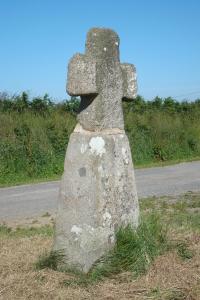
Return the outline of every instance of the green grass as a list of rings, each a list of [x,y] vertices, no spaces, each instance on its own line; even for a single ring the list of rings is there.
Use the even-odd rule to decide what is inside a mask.
[[[61,178],[61,174],[57,175],[53,174],[53,175],[37,177],[37,178],[28,177],[24,174],[18,175],[18,173],[14,179],[13,176],[11,176],[1,182],[0,183],[0,188],[15,186],[21,185],[34,184],[45,182],[55,181],[59,181]]]
[[[122,272],[130,271],[133,277],[135,278],[147,272],[150,266],[156,257],[162,254],[166,251],[170,249],[171,246],[167,238],[167,231],[165,226],[160,222],[160,216],[152,214],[143,219],[136,231],[129,226],[124,228],[120,228],[116,234],[116,243],[113,249],[106,255],[96,262],[88,274],[84,274],[80,272],[75,272],[76,276],[72,279],[64,282],[65,285],[77,285],[86,286],[94,283],[107,277],[111,277]]]
[[[142,199],[140,202],[140,207],[142,211],[149,213],[156,210],[161,212],[163,216],[163,222],[170,224],[170,228],[178,228],[183,231],[186,230],[191,230],[199,232],[200,230],[200,195],[193,193],[187,193],[187,194],[175,197],[177,199],[170,197],[164,197],[156,198],[154,197]]]
[[[130,227],[122,228],[117,232],[116,239],[116,244],[113,250],[109,252],[106,256],[101,258],[93,267],[87,275],[80,273],[76,274],[75,278],[65,281],[65,285],[77,285],[86,286],[94,283],[107,277],[111,277],[119,273],[128,271],[132,273],[133,279],[147,272],[152,263],[156,257],[170,250],[174,250],[181,259],[186,260],[190,259],[196,254],[188,248],[190,246],[186,240],[170,239],[170,232],[175,230],[176,234],[185,233],[200,232],[200,194],[189,193],[184,195],[180,196],[176,200],[169,197],[153,198],[144,199],[140,202],[142,221],[136,232]],[[157,299],[177,299],[171,298],[183,294],[183,291],[168,291],[163,298],[154,298]],[[191,211],[191,208],[198,208],[197,212]]]
[[[13,174],[9,176],[9,175],[5,178],[4,179],[0,179],[0,188],[6,187],[15,186],[26,184],[35,184],[44,182],[55,181],[59,181],[61,178],[62,172],[59,173],[61,174],[55,174],[43,175],[36,177],[38,178],[29,177],[28,178],[26,174],[16,174],[16,176]],[[184,162],[199,161],[200,157],[195,157],[197,158],[185,159],[174,160],[163,162],[162,161],[156,162],[148,162],[135,165],[135,169],[147,168],[154,167],[162,167],[170,165],[172,165]],[[63,159],[63,165],[64,163],[64,157]],[[62,169],[62,166],[59,167]]]
[[[173,288],[165,290],[164,291],[159,289],[160,288],[156,288],[152,290],[148,293],[148,294],[146,299],[159,300],[187,300],[191,299],[192,300],[192,298],[188,298],[188,294],[183,289],[179,289]]]
[[[186,162],[200,161],[200,156],[196,157],[194,157],[188,158],[190,157],[179,159],[175,159],[164,161],[154,161],[144,162],[136,163],[135,168],[138,169],[146,168],[157,167],[161,167],[173,165]]]
[[[39,227],[19,227],[15,229],[13,229],[4,224],[0,224],[0,237],[13,238],[27,237],[31,237],[40,235],[46,237],[52,237],[53,235],[53,227],[49,225],[47,225]]]
[[[151,264],[157,256],[165,252],[169,247],[167,236],[167,228],[161,223],[160,216],[156,214],[150,214],[141,220],[141,223],[136,231],[129,226],[125,228],[120,228],[116,235],[116,244],[113,250],[95,266],[91,273],[92,276],[103,276],[105,277],[125,271],[129,271],[136,277],[146,272]]]
[[[64,255],[62,251],[53,251],[53,250],[49,252],[51,253],[45,253],[40,256],[35,264],[35,268],[38,270],[48,268],[55,270],[57,270],[59,267],[59,265],[64,263]]]
[[[130,271],[135,278],[146,272],[151,264],[157,256],[162,254],[170,248],[170,244],[168,243],[166,227],[161,223],[159,215],[151,214],[143,218],[137,230],[135,230],[129,226],[119,229],[116,234],[116,243],[113,249],[106,255],[96,262],[88,274],[84,274],[76,270],[71,270],[64,266],[64,257],[62,251],[51,251],[40,256],[35,264],[36,269],[50,268],[57,270],[64,270],[72,273],[76,276],[71,280],[65,281],[66,285],[86,285],[94,283],[106,277],[109,277],[124,271]]]
[[[63,171],[64,159],[66,150],[70,135],[76,123],[76,118],[73,107],[70,109],[69,105],[65,104],[56,104],[48,106],[44,100],[42,100],[46,106],[45,111],[39,109],[35,110],[33,103],[27,104],[21,111],[21,105],[17,110],[16,103],[24,103],[26,102],[14,101],[10,100],[11,107],[6,107],[4,101],[0,101],[0,186],[6,186],[59,179]],[[125,102],[123,106],[124,110],[125,129],[129,139],[131,151],[135,167],[142,168],[140,167],[162,166],[187,161],[200,160],[200,102],[183,104],[175,103],[163,102],[161,106],[156,107],[154,102],[146,102],[138,97],[133,104]]]
[[[184,260],[190,260],[196,253],[191,250],[187,240],[184,236],[195,232],[200,233],[200,194],[196,193],[188,193],[175,198],[171,197],[166,197],[142,199],[140,202],[141,214],[141,221],[139,227],[135,230],[129,226],[119,229],[116,233],[116,243],[113,249],[95,263],[87,275],[75,270],[68,269],[64,261],[64,257],[62,251],[54,251],[46,252],[40,256],[34,266],[37,270],[47,268],[51,268],[54,270],[71,273],[72,278],[63,282],[64,285],[80,286],[86,286],[95,283],[108,277],[112,277],[122,272],[131,272],[132,278],[136,278],[146,273],[153,262],[158,256],[163,254],[167,251],[175,251],[180,258]],[[3,224],[0,227],[0,238],[12,238],[31,237],[40,235],[44,237],[53,237],[53,227],[49,226],[13,229]],[[172,290],[165,296],[174,295],[180,291],[175,291],[173,295]],[[184,238],[180,239],[180,234]],[[171,236],[172,231],[175,235]],[[158,300],[163,298],[154,298]],[[155,295],[160,296],[157,292]]]
[[[194,255],[193,251],[190,250],[187,244],[184,241],[177,244],[177,253],[179,256],[180,257],[184,260],[191,259]]]

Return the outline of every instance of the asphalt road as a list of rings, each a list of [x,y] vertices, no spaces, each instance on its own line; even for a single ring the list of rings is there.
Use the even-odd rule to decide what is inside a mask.
[[[58,180],[53,182],[47,182],[38,184],[24,185],[6,188],[0,188],[0,222],[13,219],[19,219],[40,216],[46,212],[53,213],[55,212],[57,204],[57,200],[59,185]],[[142,198],[150,196],[175,195],[184,193],[190,191],[200,191],[200,161],[184,163],[170,166],[135,170],[137,188],[139,197]]]

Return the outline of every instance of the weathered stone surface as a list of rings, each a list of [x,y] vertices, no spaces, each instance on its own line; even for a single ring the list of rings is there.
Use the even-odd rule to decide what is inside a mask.
[[[121,64],[123,79],[123,99],[128,100],[132,100],[136,97],[137,89],[136,71],[134,65],[130,64]]]
[[[120,64],[119,55],[119,37],[115,32],[109,29],[103,29],[95,28],[90,30],[87,36],[86,47],[86,55],[76,54],[71,60],[68,69],[68,79],[67,90],[70,95],[74,95],[81,96],[81,101],[80,112],[77,119],[84,129],[96,131],[106,128],[117,128],[124,129],[124,121],[121,100],[126,99],[132,100],[136,95],[137,88],[136,79],[136,71],[134,66],[129,64]]]
[[[89,31],[86,43],[86,55],[76,54],[70,61],[68,71],[68,80],[67,89],[69,94],[81,96],[80,112],[78,117],[79,122],[70,138],[65,159],[65,166],[60,189],[58,204],[58,212],[56,222],[54,249],[64,251],[67,266],[74,267],[86,272],[91,268],[92,264],[110,249],[115,244],[115,232],[119,226],[130,225],[137,227],[138,223],[139,211],[132,159],[128,140],[124,130],[124,124],[122,106],[122,100],[129,100],[134,99],[137,87],[135,66],[128,64],[120,64],[119,57],[119,38],[113,30],[96,28]]]
[[[138,226],[138,215],[139,213],[133,166],[128,140],[124,131],[118,129],[106,130],[99,132],[93,132],[84,130],[79,124],[70,138],[65,160],[65,166],[61,184],[58,208],[58,216],[56,222],[56,231],[54,249],[63,249],[66,256],[66,262],[71,266],[87,272],[95,261],[101,257],[106,251],[112,247],[115,241],[115,231],[121,225],[130,224],[134,226]]]
[[[68,73],[68,84],[67,88],[70,92],[71,95],[82,95],[93,94],[97,93],[96,74],[96,64],[95,60],[90,59],[84,55],[79,54],[75,54],[70,61],[70,65]]]

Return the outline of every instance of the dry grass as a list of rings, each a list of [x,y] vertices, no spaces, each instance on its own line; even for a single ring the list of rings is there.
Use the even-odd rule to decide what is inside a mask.
[[[147,275],[143,276],[139,279],[134,281],[129,273],[124,273],[95,285],[85,288],[78,286],[67,286],[62,283],[70,279],[72,275],[47,269],[39,271],[34,270],[33,265],[40,253],[51,248],[51,238],[38,237],[24,238],[2,238],[0,244],[0,299],[4,300],[21,299],[104,299],[163,299],[172,300],[179,299],[196,300],[200,299],[200,238],[196,235],[191,235],[190,240],[191,249],[195,251],[196,255],[192,259],[184,261],[179,258],[175,252],[171,252],[158,258],[151,267]]]
[[[177,254],[176,249],[157,258],[151,266],[147,274],[135,280],[130,273],[123,273],[95,284],[84,287],[80,285],[66,285],[64,282],[70,281],[75,275],[60,272],[49,269],[39,270],[34,270],[34,264],[37,260],[39,255],[51,249],[52,237],[38,234],[31,236],[22,235],[14,236],[0,235],[0,300],[31,299],[37,300],[42,299],[73,299],[77,300],[86,299],[92,300],[96,299],[117,300],[133,299],[138,300],[200,300],[200,236],[199,231],[188,229],[183,233],[183,230],[177,231],[173,229],[171,232],[172,238],[184,239],[189,245],[194,254],[193,258],[183,260]]]

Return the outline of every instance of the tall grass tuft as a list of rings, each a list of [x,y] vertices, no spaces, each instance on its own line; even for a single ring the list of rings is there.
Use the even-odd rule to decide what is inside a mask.
[[[154,260],[156,256],[160,255],[169,248],[169,244],[167,238],[167,230],[161,222],[159,215],[151,214],[142,220],[137,230],[135,230],[130,226],[120,228],[116,234],[116,243],[114,248],[98,263],[94,267],[91,271],[91,277],[108,276],[122,272],[127,271],[132,272],[133,276],[136,277],[146,272],[151,264]]]
[[[35,268],[38,270],[48,268],[55,270],[57,270],[59,267],[59,265],[64,263],[64,255],[62,251],[50,251],[50,253],[45,253],[40,256],[35,264]]]
[[[168,250],[171,246],[167,237],[167,230],[162,223],[159,215],[151,214],[142,220],[137,230],[136,230],[130,226],[124,228],[122,227],[116,232],[116,243],[113,249],[93,265],[88,274],[79,274],[73,279],[65,282],[66,285],[82,285],[86,286],[106,277],[112,277],[112,276],[122,272],[131,272],[133,277],[135,278],[147,272],[148,269],[156,257]]]

